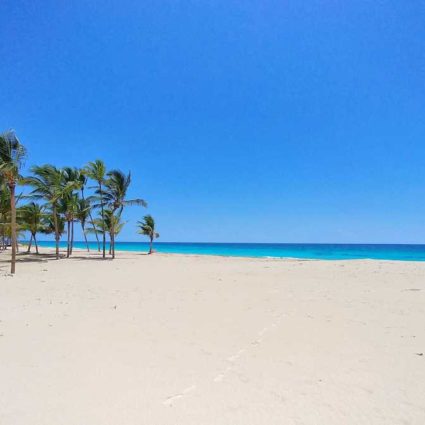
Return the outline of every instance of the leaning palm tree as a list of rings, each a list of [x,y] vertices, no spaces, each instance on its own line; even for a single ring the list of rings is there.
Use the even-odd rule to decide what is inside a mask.
[[[130,200],[126,198],[128,189],[131,182],[131,175],[129,172],[126,176],[121,170],[112,170],[107,173],[108,178],[105,185],[106,186],[106,190],[104,194],[104,198],[113,216],[117,212],[120,216],[125,205],[139,205],[144,207],[148,206],[145,200],[139,198]],[[111,237],[112,258],[115,258],[115,232],[112,228]]]
[[[65,182],[64,172],[53,165],[48,164],[41,166],[35,166],[30,169],[34,175],[24,179],[24,183],[32,187],[33,189],[29,196],[35,199],[44,199],[52,211],[52,218],[54,226],[56,258],[59,259],[59,243],[61,235],[58,210],[59,206],[59,200],[79,186],[74,182]]]
[[[27,251],[29,254],[33,241],[36,249],[36,254],[39,254],[37,240],[36,236],[39,231],[41,233],[44,214],[44,207],[37,204],[33,202],[23,206],[18,209],[19,225],[20,231],[28,231],[31,235]]]
[[[143,217],[143,221],[138,221],[137,223],[139,228],[139,232],[137,233],[148,236],[150,240],[150,245],[149,254],[153,254],[153,243],[154,239],[159,238],[159,233],[156,232],[154,219],[151,215],[147,215]]]
[[[16,224],[16,205],[15,192],[16,186],[21,177],[20,174],[20,170],[26,155],[26,148],[21,144],[13,131],[8,131],[0,136],[0,173],[10,193],[11,228],[11,243],[12,247],[11,264],[11,273],[15,274],[16,262],[17,231]]]
[[[89,162],[83,170],[83,174],[97,183],[97,188],[96,192],[98,196],[100,211],[101,209],[101,219],[104,220],[104,212],[105,206],[104,193],[104,189],[106,174],[106,167],[103,161],[98,159],[92,162]],[[102,256],[105,260],[106,256],[106,235],[104,231],[102,231]]]

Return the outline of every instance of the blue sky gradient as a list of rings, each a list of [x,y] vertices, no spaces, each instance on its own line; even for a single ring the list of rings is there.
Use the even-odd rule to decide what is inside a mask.
[[[149,201],[149,209],[129,208],[124,216],[128,222],[119,240],[142,240],[135,232],[135,221],[148,212],[156,217],[162,241],[342,242],[425,243],[425,3],[421,1],[148,1],[4,1],[0,3],[1,24],[0,29],[0,131],[13,127],[29,151],[27,166],[51,162],[60,165],[81,166],[97,157],[104,159],[108,167],[132,171],[133,181],[130,196],[143,197]]]

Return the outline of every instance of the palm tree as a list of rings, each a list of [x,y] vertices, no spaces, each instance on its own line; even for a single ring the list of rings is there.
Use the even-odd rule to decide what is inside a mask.
[[[51,219],[53,223],[54,228],[56,251],[56,259],[59,259],[59,243],[62,232],[60,232],[60,215],[58,214],[59,202],[61,198],[62,198],[79,186],[74,182],[65,182],[64,174],[62,170],[50,164],[48,164],[41,166],[35,166],[30,169],[34,175],[24,179],[24,183],[34,187],[30,195],[35,199],[44,199],[52,209],[52,215]]]
[[[78,194],[71,190],[67,195],[62,198],[64,205],[63,204],[64,212],[68,218],[67,220],[68,224],[68,247],[67,258],[72,254],[74,241],[74,224],[78,207]],[[63,173],[64,183],[68,185],[72,185],[74,189],[81,190],[83,183],[81,176],[80,169],[73,167],[64,167],[62,170]]]
[[[19,220],[20,224],[20,230],[29,231],[31,236],[29,243],[27,252],[29,253],[31,249],[32,244],[33,240],[35,245],[37,255],[39,253],[37,241],[36,234],[42,230],[43,226],[42,226],[44,214],[44,207],[37,204],[32,202],[19,208],[18,213]]]
[[[93,232],[95,236],[97,243],[98,248],[98,252],[100,252],[100,243],[98,233],[96,230],[91,211],[92,209],[90,198],[86,199],[85,196],[85,188],[87,184],[87,177],[84,172],[84,170],[79,170],[79,178],[81,185],[81,198],[83,202],[79,206],[85,205],[85,209],[87,208],[86,214],[90,220],[90,224],[92,225]],[[88,251],[89,251],[89,246],[87,240],[86,234],[83,228],[83,231]],[[84,225],[87,220],[86,216],[84,220]],[[81,225],[83,225],[83,223],[80,218]]]
[[[0,136],[0,173],[10,193],[11,226],[11,243],[12,247],[11,266],[11,273],[14,274],[16,265],[16,249],[17,243],[16,230],[16,205],[15,192],[16,186],[20,178],[20,170],[26,155],[26,148],[21,144],[13,131],[8,131]]]
[[[74,232],[74,222],[76,218],[77,211],[78,205],[78,197],[74,192],[70,192],[66,194],[65,193],[58,203],[58,207],[57,211],[64,216],[67,226],[67,259],[72,253],[73,242]]]
[[[121,214],[113,214],[112,210],[106,209],[105,212],[105,216],[104,225],[105,231],[109,234],[110,242],[109,254],[111,254],[113,246],[112,242],[115,238],[121,231],[126,223],[121,221]]]
[[[90,212],[91,206],[89,200],[82,198],[83,199],[78,199],[77,205],[76,216],[75,214],[76,219],[80,222],[82,229],[88,253],[90,250],[87,238],[85,226],[88,218],[90,217]],[[92,220],[93,230],[93,234],[94,232],[97,236],[97,231],[93,222]]]
[[[57,213],[55,218],[51,210],[50,213],[46,215],[43,219],[41,228],[39,232],[47,235],[54,234],[56,239],[57,234],[59,240],[65,231],[65,220],[62,216]]]
[[[147,215],[143,217],[143,221],[138,221],[139,232],[138,233],[148,236],[150,240],[150,245],[149,254],[153,254],[153,240],[157,238],[159,238],[159,233],[156,232],[154,219],[151,215]]]
[[[101,213],[101,217],[104,221],[104,210],[105,206],[104,193],[104,188],[106,173],[106,168],[104,162],[98,159],[88,163],[86,167],[83,170],[83,174],[89,178],[97,182],[98,187],[96,192],[99,198]],[[104,231],[102,231],[102,256],[105,260],[106,256],[106,235]]]
[[[120,216],[125,205],[139,205],[144,207],[148,206],[145,200],[139,198],[130,200],[126,199],[128,189],[131,182],[131,175],[129,172],[126,176],[121,170],[112,170],[107,173],[108,178],[105,183],[106,189],[104,194],[104,198],[114,216],[117,211]],[[115,231],[112,227],[111,237],[112,258],[115,258]],[[111,224],[114,227],[114,223]]]
[[[119,234],[126,223],[121,221],[121,217],[119,214],[113,215],[111,209],[104,209],[104,215],[105,219],[103,220],[100,218],[94,220],[95,227],[87,229],[87,232],[90,233],[99,232],[97,233],[105,232],[105,234],[109,234],[109,238],[110,242],[109,247],[109,254],[113,253],[112,252],[112,232],[114,232],[114,236],[117,236]]]

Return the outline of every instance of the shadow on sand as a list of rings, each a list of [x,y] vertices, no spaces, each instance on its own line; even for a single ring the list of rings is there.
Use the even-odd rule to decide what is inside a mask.
[[[17,254],[17,268],[19,268],[19,264],[28,263],[46,263],[52,261],[56,261],[56,257],[54,253],[41,253],[37,254],[33,253],[21,252]],[[97,262],[108,261],[114,260],[109,256],[103,259],[101,253],[95,252],[91,252],[84,255],[81,251],[68,257],[63,253],[60,254],[60,260],[77,261],[93,261]],[[8,273],[10,266],[10,250],[0,252],[0,271]],[[132,257],[125,256],[123,252],[118,252],[116,256],[115,260],[127,259],[131,259]],[[138,256],[146,256],[149,254],[144,252],[140,253],[138,252],[132,252]]]

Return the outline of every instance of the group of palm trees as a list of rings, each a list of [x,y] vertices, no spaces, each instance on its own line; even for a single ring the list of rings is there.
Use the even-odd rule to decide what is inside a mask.
[[[146,201],[142,199],[127,199],[127,194],[131,181],[131,173],[126,174],[117,169],[107,170],[103,161],[97,160],[89,163],[82,168],[67,167],[59,168],[50,164],[30,167],[31,176],[22,176],[21,172],[26,155],[26,150],[12,130],[0,135],[0,249],[5,250],[9,245],[11,249],[11,273],[15,273],[16,253],[18,248],[17,237],[21,232],[27,232],[30,236],[27,252],[34,246],[38,255],[37,235],[41,233],[54,235],[56,260],[60,258],[59,244],[63,233],[67,235],[66,258],[72,255],[74,244],[74,224],[80,224],[88,251],[89,245],[86,234],[93,234],[97,242],[97,249],[102,252],[102,258],[107,258],[107,236],[109,240],[109,255],[115,259],[115,243],[116,237],[123,227],[122,214],[124,207],[131,205],[147,207]],[[155,222],[151,215],[147,215],[138,223],[139,233],[150,237],[150,253],[152,253],[152,241],[159,236],[155,229]],[[16,194],[17,185],[28,186],[29,194]],[[90,195],[86,194],[86,189],[90,189]]]

